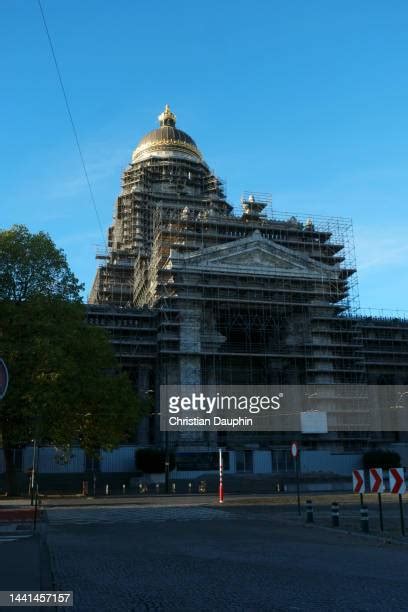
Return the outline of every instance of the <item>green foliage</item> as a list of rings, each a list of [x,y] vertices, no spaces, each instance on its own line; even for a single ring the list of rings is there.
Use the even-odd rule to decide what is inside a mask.
[[[97,455],[99,448],[110,450],[135,431],[136,423],[148,408],[137,397],[126,374],[121,372],[105,332],[87,325],[85,308],[79,298],[80,285],[68,267],[64,254],[55,247],[46,234],[31,235],[25,227],[17,226],[6,232],[0,232],[0,257],[5,258],[0,265],[0,354],[7,363],[10,376],[8,394],[0,403],[0,429],[4,448],[27,443],[35,437],[39,443],[65,447],[78,442],[89,455]]]
[[[9,390],[0,407],[0,425],[9,445],[25,443],[33,438],[60,446],[66,446],[76,440],[90,455],[100,447],[110,449],[120,443],[128,433],[134,432],[138,417],[143,411],[143,406],[136,396],[126,374],[118,371],[118,366],[105,333],[86,324],[84,305],[77,303],[69,303],[60,299],[38,298],[18,304],[0,303],[0,327],[3,331],[0,341],[0,351],[8,366],[10,377]]]
[[[136,468],[147,474],[157,473],[157,474],[165,472],[165,467],[166,453],[162,450],[150,448],[145,448],[136,450]],[[169,453],[169,471],[173,470],[175,466],[175,458],[174,453]]]
[[[401,467],[401,461],[400,456],[397,452],[380,449],[374,449],[365,453],[363,457],[363,464],[365,469],[373,468],[377,467],[385,469],[389,469],[391,467]]]
[[[80,293],[83,288],[69,268],[64,252],[56,248],[49,235],[43,232],[32,235],[24,225],[15,225],[9,230],[0,230],[0,300],[7,300],[15,302],[25,301],[39,295],[53,297],[58,297],[68,300],[80,300]]]

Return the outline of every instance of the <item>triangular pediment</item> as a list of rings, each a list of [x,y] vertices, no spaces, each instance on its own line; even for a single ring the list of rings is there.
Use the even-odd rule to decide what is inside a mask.
[[[171,251],[168,267],[177,268],[214,271],[215,270],[227,273],[265,275],[269,276],[280,275],[292,275],[308,277],[322,276],[329,277],[337,276],[337,272],[331,267],[277,243],[272,240],[263,237],[258,230],[251,235],[244,238],[188,253],[180,253],[174,250]]]
[[[272,252],[263,245],[254,244],[249,248],[244,251],[240,252],[227,253],[220,257],[212,259],[214,265],[223,264],[248,267],[253,265],[265,267],[275,267],[283,269],[291,269],[294,265],[300,267],[299,264],[289,261],[276,252]]]

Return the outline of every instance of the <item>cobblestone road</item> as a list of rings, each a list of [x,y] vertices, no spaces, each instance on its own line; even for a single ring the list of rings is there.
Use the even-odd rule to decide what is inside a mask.
[[[116,508],[96,507],[57,509],[53,508],[47,510],[48,521],[52,525],[87,525],[105,523],[111,524],[118,523],[132,523],[149,522],[178,521],[225,520],[234,516],[231,512],[221,512],[215,508],[197,507],[190,508],[180,507],[132,507]]]
[[[49,521],[48,540],[56,586],[60,590],[74,590],[75,611],[195,611],[322,611],[408,611],[408,547],[380,544],[376,541],[281,522],[266,508],[195,508],[135,508],[97,509],[48,510]]]

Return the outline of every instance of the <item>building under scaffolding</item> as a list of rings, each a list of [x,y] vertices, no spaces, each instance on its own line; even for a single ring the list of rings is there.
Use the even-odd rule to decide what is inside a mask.
[[[158,388],[163,384],[320,384],[343,383],[408,383],[408,323],[407,319],[364,316],[359,310],[352,224],[348,219],[277,213],[268,194],[245,193],[241,201],[242,210],[238,212],[227,202],[223,184],[208,167],[192,138],[177,128],[175,116],[167,106],[159,118],[160,127],[142,138],[123,174],[122,191],[116,203],[114,223],[109,229],[107,252],[98,255],[101,261],[89,299],[88,316],[90,323],[103,326],[109,331],[116,352],[140,393]],[[287,441],[284,435],[224,434],[198,436],[195,442],[197,448],[204,445],[266,447]],[[362,435],[345,433],[325,438],[305,440],[305,445],[328,444],[341,449],[362,446]],[[144,421],[138,435],[140,443],[160,444],[161,439],[156,416]],[[185,445],[194,445],[190,438]]]

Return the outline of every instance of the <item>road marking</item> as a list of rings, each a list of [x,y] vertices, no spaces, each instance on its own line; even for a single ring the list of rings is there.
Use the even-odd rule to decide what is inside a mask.
[[[74,524],[76,525],[106,523],[131,523],[152,522],[210,520],[225,520],[231,518],[232,514],[226,511],[210,508],[197,507],[191,508],[180,507],[152,508],[141,508],[136,506],[132,508],[107,508],[101,507],[97,508],[93,507],[73,508],[68,509],[50,508],[47,509],[47,514],[50,525],[67,525]]]
[[[15,533],[16,534],[4,535],[0,535],[0,544],[15,541],[32,537],[32,533],[27,534],[23,534]]]

